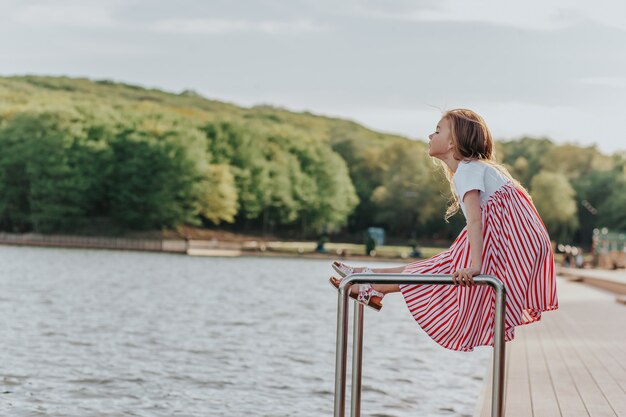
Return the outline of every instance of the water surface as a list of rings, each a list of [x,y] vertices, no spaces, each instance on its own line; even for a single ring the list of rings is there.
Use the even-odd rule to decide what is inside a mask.
[[[2,335],[0,354],[0,415],[21,416],[272,416],[332,416],[333,404],[336,307],[336,293],[326,281],[331,272],[328,261],[267,258],[206,258],[154,253],[16,247],[0,246],[0,311]],[[471,416],[488,367],[489,348],[481,348],[472,353],[451,352],[439,347],[421,331],[409,315],[400,295],[389,295],[380,314],[366,309],[362,414],[366,416]]]

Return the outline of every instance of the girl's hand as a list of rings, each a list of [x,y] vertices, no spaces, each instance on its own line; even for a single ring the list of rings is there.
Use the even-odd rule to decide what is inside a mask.
[[[474,267],[464,268],[456,271],[451,275],[455,285],[459,285],[470,286],[474,285],[473,277],[480,274],[480,268]]]

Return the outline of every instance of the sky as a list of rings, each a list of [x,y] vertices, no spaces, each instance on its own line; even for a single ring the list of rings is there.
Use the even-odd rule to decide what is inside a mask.
[[[424,140],[432,132],[443,110],[462,107],[474,109],[484,117],[496,139],[514,139],[525,135],[547,137],[558,143],[575,143],[585,146],[597,145],[606,154],[626,148],[626,1],[620,0],[460,0],[177,0],[173,2],[141,0],[0,0],[0,75],[61,75],[112,80],[177,92],[191,88],[206,97],[245,106],[263,104],[354,120],[373,129]]]

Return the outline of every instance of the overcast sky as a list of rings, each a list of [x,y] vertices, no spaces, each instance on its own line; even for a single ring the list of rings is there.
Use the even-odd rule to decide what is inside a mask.
[[[602,151],[626,150],[626,0],[500,0],[496,1],[400,0],[177,0],[172,2],[141,0],[0,0],[0,75],[32,74],[77,76],[120,81],[177,92],[189,88],[211,98],[248,106],[261,103],[351,119],[375,129],[425,139],[435,126],[441,110],[467,106],[483,114],[496,138],[515,138],[523,135],[546,136],[559,143],[597,144]]]

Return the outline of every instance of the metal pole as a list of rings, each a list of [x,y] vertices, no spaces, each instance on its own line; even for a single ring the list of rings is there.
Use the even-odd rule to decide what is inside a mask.
[[[500,281],[498,285],[494,285],[496,296],[495,306],[494,339],[493,368],[492,399],[491,413],[492,417],[502,417],[504,414],[504,400],[505,344],[505,316],[506,292],[503,285]]]
[[[350,275],[343,279],[339,287],[337,326],[337,342],[335,384],[335,404],[334,417],[344,417],[345,409],[346,362],[347,344],[348,296],[351,285],[366,283],[375,284],[416,284],[449,285],[453,284],[451,275],[427,274],[377,274],[370,273]],[[495,291],[496,295],[494,329],[493,383],[492,388],[492,417],[504,417],[504,401],[505,335],[505,318],[506,292],[503,284],[496,276],[486,275],[479,275],[473,279],[476,285],[490,285]],[[360,313],[355,312],[355,337],[353,343],[359,340],[358,369],[354,372],[356,362],[353,357],[353,379],[352,412],[353,417],[358,417],[360,410],[361,366],[362,340],[362,307],[360,304]],[[360,337],[356,338],[357,330],[356,315],[359,315]],[[358,374],[358,384],[355,384],[355,374]],[[358,404],[354,405],[356,399],[358,399]],[[353,347],[356,351],[357,347]]]
[[[338,298],[337,327],[336,356],[335,385],[334,417],[345,417],[345,399],[346,383],[347,339],[348,317],[348,296],[350,289],[351,285],[340,286]]]
[[[362,358],[363,336],[363,324],[364,306],[356,301],[354,301],[354,324],[353,343],[352,366],[352,379],[351,402],[351,417],[360,417],[362,369]]]

